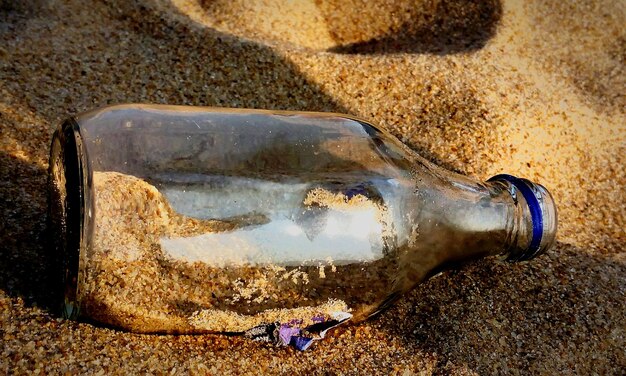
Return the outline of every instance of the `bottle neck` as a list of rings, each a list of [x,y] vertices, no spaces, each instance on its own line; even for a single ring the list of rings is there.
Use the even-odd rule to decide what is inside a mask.
[[[414,230],[405,250],[400,254],[407,259],[402,261],[407,267],[407,284],[417,283],[440,270],[455,264],[492,255],[500,255],[508,261],[523,261],[535,257],[551,247],[555,240],[557,219],[554,201],[546,189],[537,184],[507,175],[499,175],[484,183],[477,182],[463,176],[435,171],[418,181],[416,200],[410,214],[414,222]]]

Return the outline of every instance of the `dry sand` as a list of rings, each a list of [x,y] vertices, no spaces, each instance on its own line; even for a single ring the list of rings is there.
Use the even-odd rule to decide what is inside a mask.
[[[156,373],[233,374],[283,373],[306,374],[623,374],[626,364],[626,201],[624,196],[626,153],[626,3],[622,1],[523,1],[388,0],[377,6],[366,0],[291,1],[281,7],[278,0],[113,0],[105,2],[26,0],[0,0],[0,355],[0,372],[66,374]],[[219,335],[183,336],[135,335],[82,323],[63,321],[49,314],[45,229],[47,155],[52,129],[67,115],[110,103],[139,102],[344,112],[363,117],[386,128],[424,156],[448,167],[482,179],[503,171],[545,183],[559,204],[561,225],[556,248],[530,263],[510,265],[487,259],[444,274],[418,287],[377,319],[337,331],[305,353]]]

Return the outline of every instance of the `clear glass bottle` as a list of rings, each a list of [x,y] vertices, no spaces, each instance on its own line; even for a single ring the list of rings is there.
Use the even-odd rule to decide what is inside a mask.
[[[362,320],[380,311],[409,289],[449,265],[490,255],[500,255],[510,261],[527,260],[550,248],[555,240],[557,217],[553,200],[544,186],[503,174],[481,183],[431,164],[387,133],[362,120],[338,114],[145,105],[121,105],[96,110],[65,121],[53,136],[50,164],[50,217],[63,283],[63,315],[69,318],[84,316],[106,324],[137,332],[197,333],[206,332],[243,332],[272,322],[303,328],[324,321]]]

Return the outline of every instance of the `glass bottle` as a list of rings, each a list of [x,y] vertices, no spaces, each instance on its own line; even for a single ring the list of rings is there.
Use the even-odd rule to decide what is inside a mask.
[[[551,247],[555,240],[557,219],[554,201],[544,186],[503,174],[482,183],[433,165],[403,145],[394,137],[363,120],[340,114],[150,105],[123,105],[103,108],[66,120],[53,135],[50,163],[50,218],[62,281],[63,316],[70,318],[84,317],[130,331],[146,333],[236,332],[262,337],[278,328],[305,329],[325,322],[335,324],[350,318],[354,323],[379,312],[412,287],[452,264],[496,254],[511,262],[531,259]]]

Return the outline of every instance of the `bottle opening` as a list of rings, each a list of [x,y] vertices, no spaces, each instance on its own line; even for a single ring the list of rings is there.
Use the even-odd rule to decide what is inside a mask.
[[[511,193],[515,199],[519,193],[527,206],[530,222],[529,227],[531,232],[528,243],[524,248],[512,250],[509,254],[507,260],[512,262],[529,260],[543,253],[548,249],[552,247],[556,239],[557,223],[557,213],[555,203],[551,195],[545,187],[539,184],[534,183],[526,179],[522,179],[511,175],[501,174],[490,178],[489,181],[504,181],[511,184]]]
[[[78,288],[80,251],[84,244],[83,236],[85,227],[85,191],[87,172],[86,154],[84,152],[77,123],[71,119],[62,124],[54,133],[51,148],[49,168],[49,218],[51,245],[57,278],[53,287],[56,297],[63,302],[61,308],[61,314],[64,318],[75,319],[78,315]]]

